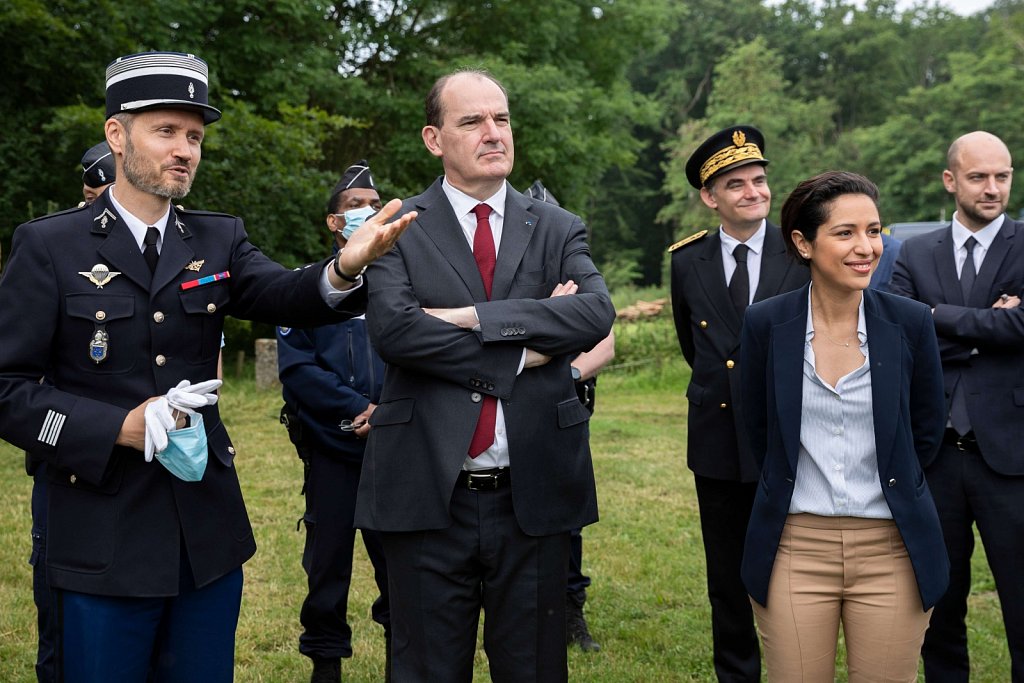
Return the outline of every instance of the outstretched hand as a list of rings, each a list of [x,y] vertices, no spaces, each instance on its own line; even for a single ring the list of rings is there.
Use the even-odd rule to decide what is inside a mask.
[[[417,212],[412,211],[389,223],[387,222],[401,209],[402,203],[400,199],[392,199],[376,214],[365,222],[351,237],[339,257],[338,265],[344,274],[353,276],[381,256],[391,250],[398,239],[411,222],[417,217]]]

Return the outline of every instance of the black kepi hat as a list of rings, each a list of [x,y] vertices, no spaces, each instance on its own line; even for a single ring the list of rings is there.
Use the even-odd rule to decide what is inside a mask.
[[[770,162],[762,156],[765,147],[763,134],[756,128],[746,125],[737,125],[719,131],[703,142],[693,153],[688,160],[685,168],[688,181],[694,188],[701,189],[710,180],[724,172],[741,166],[753,163],[766,165]]]
[[[104,141],[92,147],[86,151],[81,160],[83,171],[83,184],[91,188],[98,188],[114,182],[116,177],[116,169],[115,162],[108,144]]]
[[[108,118],[120,112],[136,112],[154,109],[179,108],[192,108],[202,115],[205,123],[209,124],[221,118],[221,112],[208,104],[208,67],[205,61],[191,54],[172,52],[149,52],[123,56],[108,65],[106,72],[106,114]]]

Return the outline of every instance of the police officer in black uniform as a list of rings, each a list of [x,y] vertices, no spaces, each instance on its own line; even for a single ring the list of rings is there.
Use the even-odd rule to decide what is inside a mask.
[[[157,398],[186,381],[186,387],[214,378],[225,315],[298,325],[333,322],[363,311],[365,298],[360,269],[391,248],[407,222],[383,223],[401,203],[394,200],[340,256],[300,271],[287,270],[264,256],[248,240],[241,220],[229,215],[178,210],[170,202],[187,194],[200,159],[205,126],[221,117],[207,102],[207,65],[192,54],[155,52],[124,56],[108,66],[106,139],[116,159],[118,182],[90,205],[38,219],[18,227],[0,291],[0,438],[45,460],[49,492],[46,566],[61,620],[56,658],[58,681],[79,682],[232,681],[234,637],[241,597],[242,565],[256,550],[234,466],[234,449],[214,404],[199,408],[188,452],[206,464],[198,480],[190,481],[142,453],[178,423]],[[172,421],[162,432],[161,417]],[[200,415],[205,429],[196,431]]]
[[[340,683],[340,659],[352,657],[351,629],[346,619],[356,531],[353,525],[355,505],[369,416],[378,403],[384,375],[384,364],[371,345],[363,316],[343,322],[312,328],[278,328],[278,364],[285,404],[281,416],[304,467],[304,482],[306,539],[302,562],[307,575],[308,591],[299,616],[304,629],[299,642],[299,651],[313,661],[312,683]],[[333,236],[336,251],[343,248],[368,215],[381,209],[381,202],[366,160],[350,165],[333,190],[327,204],[326,223]],[[379,535],[366,529],[361,533],[381,596],[373,603],[372,618],[385,628],[386,652],[390,655],[390,621],[387,596],[387,571]]]
[[[103,141],[86,151],[81,160],[81,164],[83,168],[83,201],[90,205],[109,185],[114,183],[116,178],[116,168],[114,158],[107,142]]]

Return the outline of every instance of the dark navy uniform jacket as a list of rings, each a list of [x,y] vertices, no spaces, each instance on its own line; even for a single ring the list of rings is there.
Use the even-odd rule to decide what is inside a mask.
[[[365,320],[355,319],[345,322],[306,329],[278,327],[278,360],[284,400],[300,420],[303,443],[328,454],[361,461],[366,441],[356,438],[353,431],[343,431],[339,426],[342,420],[351,420],[365,410],[370,403],[379,403],[384,373],[384,363],[371,347]]]
[[[179,586],[180,544],[184,542],[196,585],[202,587],[240,566],[256,549],[233,463],[235,452],[215,405],[202,410],[209,443],[209,463],[202,481],[191,484],[177,479],[156,461],[146,463],[140,451],[114,445],[127,413],[149,397],[163,394],[184,378],[194,383],[215,378],[224,316],[299,326],[335,322],[347,316],[329,308],[317,289],[323,266],[293,271],[274,263],[249,242],[241,220],[230,215],[171,209],[157,268],[152,277],[134,237],[109,200],[107,191],[91,205],[38,219],[18,227],[0,288],[0,437],[46,461],[50,488],[48,555],[49,580],[54,587],[95,594],[144,597],[176,595]],[[361,287],[340,304],[350,315],[362,311],[366,297]],[[211,283],[184,289],[181,284],[226,272]]]

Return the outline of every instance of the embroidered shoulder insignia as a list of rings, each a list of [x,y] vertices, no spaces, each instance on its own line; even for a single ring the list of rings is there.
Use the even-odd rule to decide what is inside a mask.
[[[667,250],[670,254],[682,247],[694,242],[704,237],[708,234],[709,230],[704,230],[689,236],[671,245]]]

